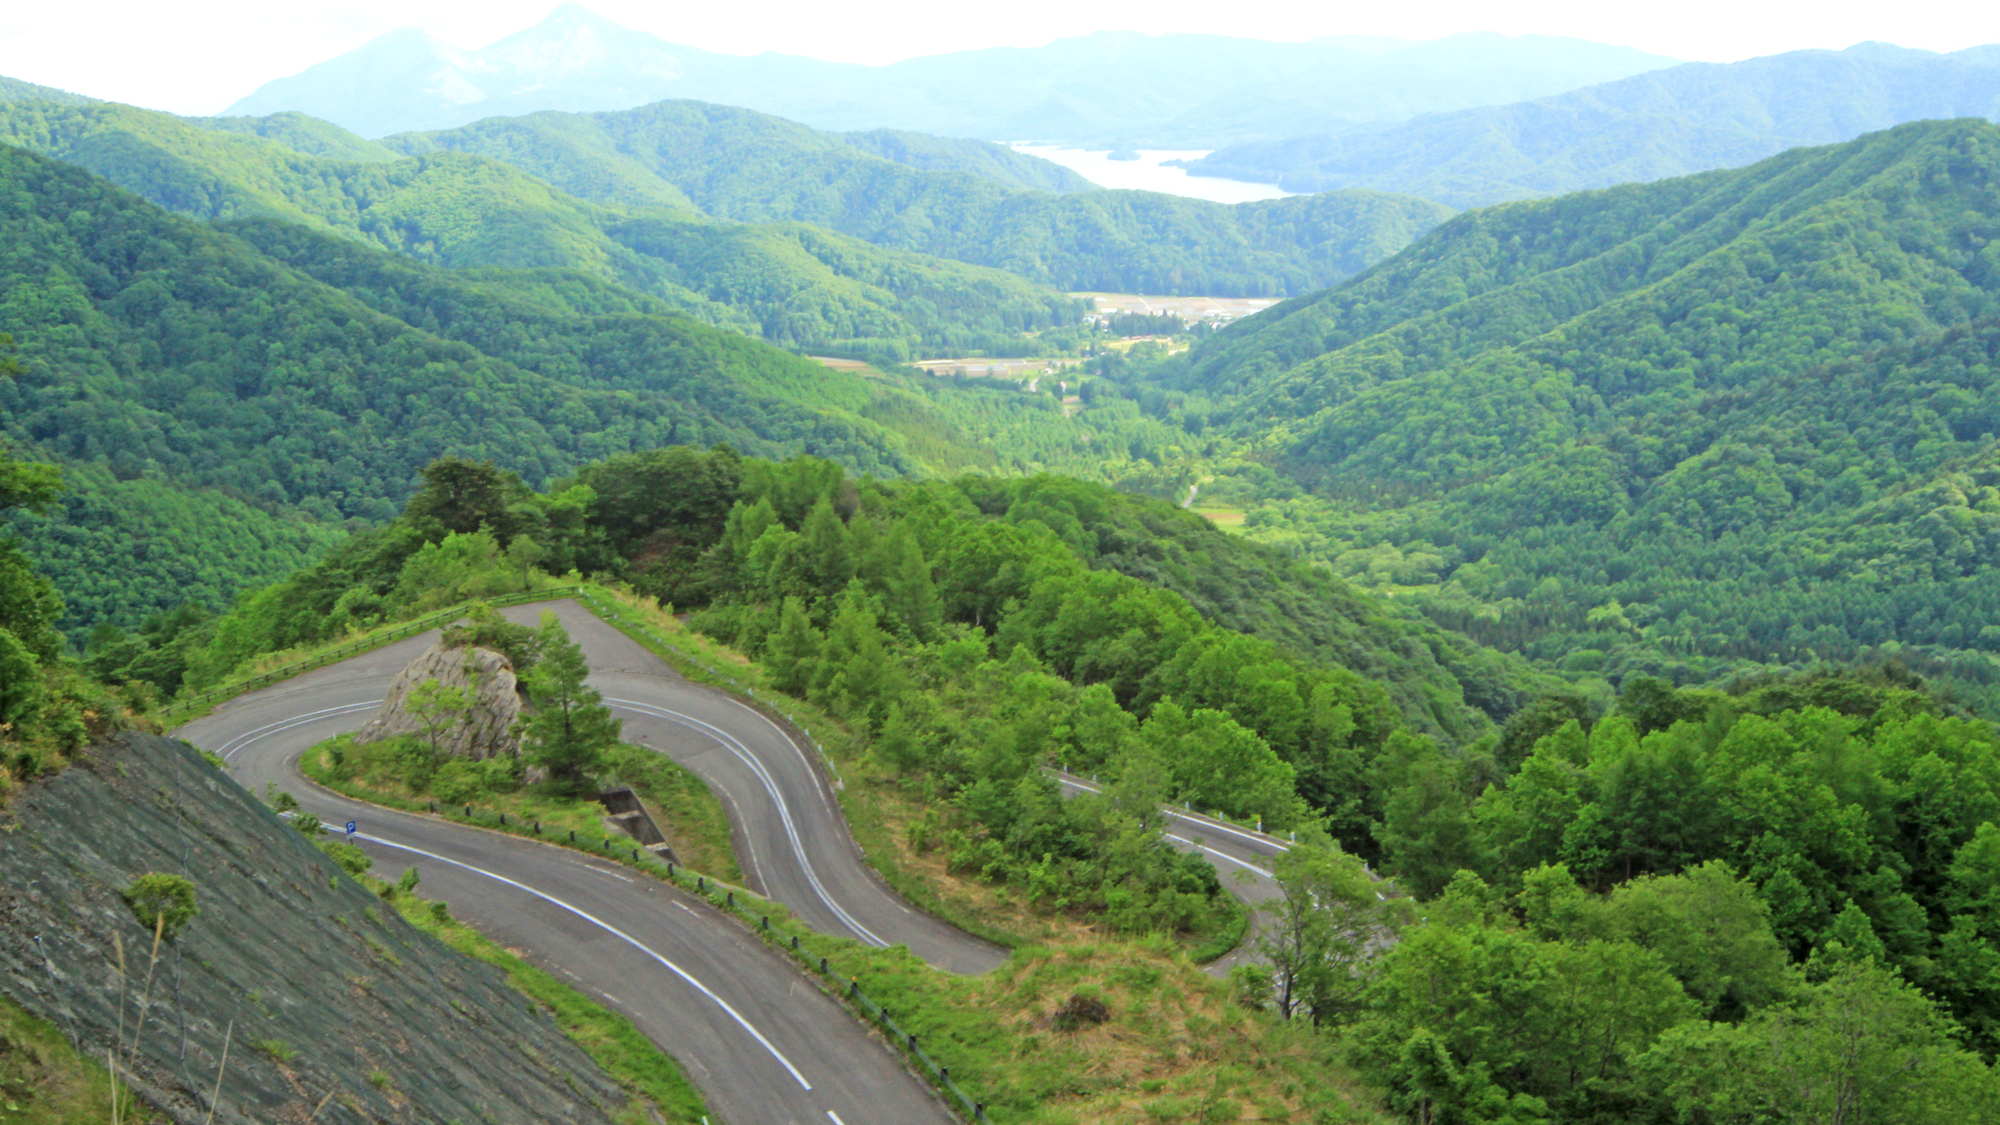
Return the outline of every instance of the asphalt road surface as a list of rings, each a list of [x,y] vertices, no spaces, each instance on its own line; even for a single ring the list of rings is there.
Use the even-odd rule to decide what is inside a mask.
[[[225,758],[237,780],[256,791],[275,781],[331,826],[356,821],[358,840],[387,878],[415,863],[424,895],[447,902],[454,914],[623,1013],[686,1068],[721,1120],[748,1123],[939,1123],[953,1120],[933,1096],[870,1031],[752,934],[692,896],[572,850],[348,800],[310,785],[296,769],[301,751],[334,734],[357,728],[372,715],[390,678],[436,638],[425,634],[232,700],[176,734]],[[712,708],[714,694],[656,674],[646,704],[685,715],[709,715],[688,701],[690,692]],[[831,891],[836,846],[802,835],[819,881]],[[900,941],[902,909],[891,900],[897,918],[858,914],[867,905],[839,905],[882,937]],[[755,724],[739,720],[722,727],[747,745]],[[762,875],[778,886],[778,857],[770,856]],[[812,793],[784,795],[801,807]],[[607,676],[633,676],[621,667]]]
[[[175,733],[223,757],[239,782],[256,791],[276,782],[329,825],[357,822],[357,840],[388,878],[416,864],[425,897],[444,900],[458,917],[621,1011],[686,1068],[719,1117],[738,1122],[929,1123],[952,1119],[874,1035],[761,941],[699,900],[579,852],[350,800],[313,786],[297,769],[303,750],[372,718],[394,674],[437,639],[432,631],[232,700]],[[720,690],[694,683],[572,600],[510,607],[508,618],[533,625],[546,610],[557,614],[592,666],[591,682],[623,721],[626,740],[664,752],[702,778],[728,809],[736,855],[747,886],[786,905],[815,929],[877,945],[902,944],[933,965],[959,973],[982,973],[1003,961],[1004,951],[913,909],[881,882],[853,840],[815,750],[761,711]],[[1269,865],[1286,843],[1202,817],[1169,811],[1168,840],[1215,863],[1227,888],[1254,906],[1278,894]],[[1248,941],[1209,968],[1218,975],[1256,955]],[[1066,794],[1096,789],[1087,779],[1058,774]]]
[[[852,837],[816,750],[759,710],[721,690],[685,680],[666,663],[573,600],[514,607],[504,612],[513,620],[534,625],[544,610],[553,610],[592,667],[591,681],[624,723],[625,740],[663,751],[701,778],[726,805],[743,880],[752,890],[785,904],[814,929],[880,946],[903,944],[923,960],[951,972],[977,974],[999,966],[1007,952],[914,909],[893,892],[871,868]]]

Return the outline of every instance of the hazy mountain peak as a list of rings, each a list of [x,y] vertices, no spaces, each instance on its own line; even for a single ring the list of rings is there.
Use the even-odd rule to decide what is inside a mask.
[[[618,68],[669,80],[681,78],[683,71],[673,46],[649,34],[624,27],[576,3],[565,3],[553,9],[541,23],[492,43],[476,52],[479,63],[496,70],[512,70],[531,85],[600,68]]]
[[[989,48],[866,66],[776,54],[734,56],[673,44],[613,22],[576,3],[562,4],[535,25],[471,52],[452,48],[419,31],[392,33],[291,77],[270,82],[226,112],[249,117],[296,109],[368,136],[454,127],[484,117],[551,110],[600,112],[678,98],[741,106],[841,132],[891,128],[989,140],[1045,139],[1084,147],[1212,148],[1241,139],[1278,136],[1306,127],[1380,127],[1412,116],[1544,96],[1669,65],[1676,61],[1629,48],[1558,37],[1470,33],[1424,42],[1346,36],[1300,43],[1195,33],[1149,34],[1126,30],[1093,31],[1032,48]],[[968,73],[1005,73],[1005,82],[966,82]]]

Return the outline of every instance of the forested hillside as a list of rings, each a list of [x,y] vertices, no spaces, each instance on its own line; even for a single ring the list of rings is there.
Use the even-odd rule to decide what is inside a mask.
[[[1973,685],[1993,683],[2000,634],[1983,628],[2000,608],[1993,439],[2000,430],[2000,383],[1993,378],[2000,296],[2000,129],[1979,121],[1908,125],[1838,147],[1795,151],[1747,169],[1471,212],[1365,278],[1225,330],[1164,377],[1190,394],[1186,415],[1229,427],[1261,456],[1333,503],[1280,500],[1251,520],[1252,533],[1330,557],[1346,573],[1413,592],[1438,620],[1589,676],[1652,671],[1700,680],[1738,663],[1838,660],[1915,644],[1912,655]]]
[[[54,88],[0,76],[0,102],[35,100],[70,105],[87,105],[97,103],[94,99]]]
[[[916,352],[1006,348],[1024,333],[1076,321],[1080,304],[1003,272],[874,247],[860,240],[797,225],[755,227],[702,219],[684,197],[660,193],[639,208],[584,202],[499,162],[449,153],[406,159],[320,121],[298,115],[196,122],[116,104],[73,107],[25,102],[0,107],[0,137],[79,165],[172,210],[208,220],[267,215],[355,238],[445,267],[565,268],[587,272],[661,299],[689,316],[795,347],[907,357]]]
[[[199,590],[217,595],[288,572],[328,534],[295,524],[294,511],[324,521],[388,518],[414,486],[416,470],[442,450],[490,458],[540,483],[613,451],[726,441],[748,453],[809,449],[864,471],[897,473],[991,459],[925,397],[870,381],[680,317],[663,304],[575,272],[448,271],[271,220],[246,222],[232,235],[164,211],[80,170],[10,147],[1,150],[0,326],[25,372],[0,386],[7,436],[44,457],[103,468],[77,477],[58,519],[20,522],[34,552],[76,596],[70,628],[165,608]],[[99,548],[143,539],[146,568],[87,577],[68,570],[95,568]],[[175,535],[147,535],[160,512],[177,508],[201,514]],[[222,528],[239,515],[250,540],[223,551]],[[173,583],[143,581],[148,566]]]
[[[713,217],[755,223],[808,222],[882,245],[1006,270],[1035,282],[1071,290],[1255,296],[1301,294],[1361,271],[1402,248],[1450,213],[1438,204],[1372,192],[1341,192],[1229,206],[1151,192],[1097,191],[1061,195],[1013,190],[964,172],[926,172],[867,156],[835,136],[744,109],[675,100],[616,113],[576,114],[544,113],[487,120],[449,131],[395,135],[381,143],[410,155],[457,151],[505,162],[584,200],[631,206],[669,206],[686,200]]]
[[[1096,185],[1066,167],[989,141],[949,138],[905,130],[875,129],[837,134],[847,144],[877,157],[920,170],[938,172],[954,171],[976,174],[1006,186],[1029,190],[1059,193],[1097,190]]]
[[[1426,116],[1382,130],[1296,137],[1228,146],[1188,165],[1193,173],[1275,183],[1298,193],[1359,188],[1406,193],[1462,208],[1740,166],[1797,146],[1845,142],[1866,132],[1924,119],[2000,116],[2000,48],[1986,45],[1944,55],[1870,42],[1839,51],[1799,51],[1729,63],[1688,63],[1529,101]]]
[[[1994,1122],[2000,998],[1991,894],[2000,875],[2000,737],[1907,674],[1889,669],[1765,678],[1723,693],[1631,676],[1606,714],[1560,690],[1520,706],[1540,684],[1503,659],[1489,685],[1517,693],[1500,728],[1455,702],[1446,664],[1407,662],[1422,631],[1387,618],[1340,584],[1236,540],[1169,506],[1062,479],[854,482],[825,461],[767,462],[677,448],[593,463],[538,497],[487,465],[435,462],[401,519],[211,622],[183,622],[142,637],[99,637],[94,671],[190,686],[211,682],[246,657],[479,594],[520,588],[524,559],[596,571],[697,611],[691,624],[757,660],[765,687],[835,715],[866,750],[864,785],[897,788],[921,803],[913,845],[1043,911],[1090,919],[1114,933],[1184,934],[1205,928],[1220,891],[1210,870],[1161,847],[1151,819],[1157,801],[1185,801],[1301,831],[1301,844],[1277,860],[1279,928],[1260,945],[1269,962],[1232,974],[1242,1003],[1315,1027],[1408,1120],[1503,1124],[1662,1120],[1691,1105],[1719,1120],[1793,1119],[1800,1080],[1837,1078],[1883,1118]],[[1063,801],[1043,768],[1063,763],[1101,776],[1106,796]],[[1390,900],[1359,860],[1375,862],[1423,905]]]

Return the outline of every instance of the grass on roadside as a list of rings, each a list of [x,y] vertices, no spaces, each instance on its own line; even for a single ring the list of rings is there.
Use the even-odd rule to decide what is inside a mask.
[[[751,931],[797,958],[803,977],[872,1022],[883,1005],[974,1098],[987,1104],[989,1118],[1034,1125],[1138,1125],[1143,1122],[1254,1121],[1376,1123],[1375,1098],[1334,1058],[1332,1040],[1234,1005],[1225,985],[1205,975],[1173,939],[1105,940],[1088,924],[1037,923],[1025,907],[1004,916],[1024,931],[1004,935],[1016,951],[1003,967],[980,978],[957,977],[933,969],[901,947],[876,949],[814,932],[777,904],[709,880],[704,897],[722,909],[734,894],[734,912]],[[933,859],[916,852],[895,825],[922,810],[915,796],[876,776],[844,729],[809,705],[769,693],[760,669],[733,652],[685,629],[665,611],[611,591],[594,590],[597,612],[695,679],[741,691],[754,688],[764,706],[777,704],[824,745],[846,783],[841,794],[850,825],[877,868],[913,902],[942,916],[994,909],[993,887],[924,868]],[[369,787],[330,776],[323,752],[305,756],[309,775],[362,799],[423,809],[428,803],[393,776],[376,776]],[[1055,1012],[1076,994],[1102,999],[1111,1015],[1102,1026],[1056,1028]],[[567,832],[553,807],[513,793],[511,832],[535,811],[544,812],[544,839]],[[1240,909],[1211,936],[1204,953],[1225,953],[1245,921]],[[606,835],[594,803],[587,808],[599,843],[580,832],[579,843],[599,852]],[[673,881],[692,893],[697,875],[684,868]],[[658,878],[668,872],[648,859],[634,865]],[[875,1007],[848,997],[850,980]]]
[[[614,1116],[624,1125],[647,1125],[662,1120],[668,1125],[692,1125],[707,1121],[705,1100],[672,1057],[664,1053],[632,1023],[502,947],[472,927],[451,917],[442,903],[431,902],[366,873],[367,857],[354,849],[334,853],[340,842],[320,839],[319,844],[365,886],[392,904],[408,922],[465,955],[492,965],[505,972],[509,985],[548,1012],[562,1031],[635,1098]]]
[[[590,586],[590,607],[608,622],[691,678],[740,692],[752,690],[754,700],[800,727],[821,744],[843,782],[838,795],[847,824],[869,863],[894,890],[926,912],[1003,947],[1107,940],[1115,935],[1088,921],[1038,910],[1016,898],[1007,888],[955,875],[937,854],[918,846],[910,831],[930,806],[921,795],[874,765],[850,731],[811,703],[775,692],[760,667],[742,654],[689,629],[655,601],[600,586]],[[1198,961],[1211,961],[1229,953],[1247,931],[1247,913],[1233,896],[1224,897],[1205,926],[1187,937],[1186,948]]]
[[[592,799],[519,784],[507,760],[493,759],[440,784],[445,775],[411,767],[411,756],[428,753],[424,746],[397,739],[358,745],[351,735],[339,735],[305,752],[299,764],[310,779],[345,796],[413,811],[432,811],[465,819],[465,806],[474,808],[473,820],[498,826],[503,815],[509,827],[540,826],[541,838],[568,842],[573,832],[576,841],[597,852],[613,852],[631,848],[631,840],[608,824],[602,806]],[[741,879],[723,806],[700,779],[657,751],[622,743],[610,753],[605,782],[630,785],[647,807],[669,845],[684,864],[731,882]]]
[[[692,678],[744,692],[789,718],[823,744],[845,784],[839,795],[851,829],[876,868],[912,902],[973,932],[1000,936],[1015,952],[998,971],[973,979],[937,972],[903,949],[878,950],[815,934],[777,907],[739,897],[738,910],[754,927],[768,914],[770,940],[781,948],[796,934],[809,971],[825,955],[834,982],[852,979],[874,1004],[886,1006],[995,1118],[1037,1125],[1136,1125],[1154,1122],[1261,1121],[1382,1123],[1375,1096],[1339,1062],[1332,1039],[1235,1005],[1225,985],[1202,972],[1193,957],[1217,958],[1236,946],[1247,928],[1248,914],[1231,896],[1212,930],[1193,948],[1166,937],[1109,941],[1095,927],[1004,900],[1004,890],[949,874],[940,858],[912,846],[906,828],[925,808],[918,796],[876,772],[846,729],[808,703],[775,694],[754,662],[684,627],[669,611],[630,595],[593,587],[594,611]],[[1056,1029],[1055,1010],[1078,993],[1102,998],[1112,1014],[1101,1028]]]

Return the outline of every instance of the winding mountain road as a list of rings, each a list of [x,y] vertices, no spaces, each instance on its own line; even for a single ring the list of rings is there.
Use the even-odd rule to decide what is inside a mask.
[[[515,607],[504,612],[513,620],[533,625],[545,609],[554,611],[573,640],[581,646],[592,669],[591,681],[624,723],[625,739],[664,752],[700,777],[729,808],[734,848],[747,886],[786,905],[814,929],[880,946],[903,944],[926,962],[955,973],[977,974],[999,966],[1007,952],[914,909],[891,891],[867,862],[848,829],[827,775],[814,759],[817,752],[759,710],[718,689],[687,681],[659,658],[573,600]]]
[[[788,961],[702,900],[573,850],[347,799],[312,785],[298,769],[302,751],[335,734],[357,729],[375,713],[394,674],[437,639],[435,630],[233,699],[175,733],[225,759],[233,776],[253,791],[275,782],[328,824],[358,823],[357,840],[389,878],[416,864],[425,896],[443,900],[463,920],[619,1010],[684,1066],[722,1119],[740,1122],[898,1125],[952,1121],[936,1099],[867,1028],[811,985]],[[1006,952],[908,906],[881,881],[849,834],[831,783],[810,746],[759,710],[718,689],[689,682],[660,659],[573,600],[510,607],[505,615],[526,625],[553,611],[589,660],[592,681],[622,720],[626,740],[664,752],[699,776],[727,806],[736,856],[748,887],[785,904],[815,929],[880,946],[902,944],[934,966],[964,974],[997,967]],[[1278,894],[1269,866],[1285,843],[1195,815],[1169,811],[1168,840],[1215,863],[1231,891],[1254,905]],[[1218,975],[1254,955],[1248,942],[1209,969]],[[1065,793],[1096,790],[1091,781],[1062,774]]]
[[[334,734],[358,728],[375,712],[391,677],[437,638],[429,632],[232,700],[176,734],[223,757],[237,780],[255,791],[274,781],[329,824],[358,823],[357,840],[389,878],[415,863],[425,896],[444,900],[458,917],[622,1012],[685,1067],[720,1118],[741,1123],[940,1123],[953,1118],[872,1033],[756,937],[700,900],[572,850],[350,800],[310,785],[297,768],[302,751]],[[532,621],[544,607],[559,613],[594,665],[594,680],[627,719],[627,738],[681,757],[730,804],[745,877],[825,931],[876,943],[900,942],[963,972],[997,965],[1001,952],[905,906],[865,868],[817,771],[780,728],[721,693],[691,683],[574,603],[517,607],[514,614]]]

